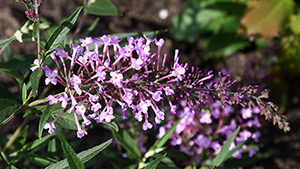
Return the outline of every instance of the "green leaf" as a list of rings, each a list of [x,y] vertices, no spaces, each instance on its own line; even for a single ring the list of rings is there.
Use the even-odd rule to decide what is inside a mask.
[[[63,41],[66,35],[70,30],[72,26],[73,26],[77,19],[79,14],[83,7],[79,7],[75,9],[70,16],[59,25],[52,34],[47,41],[44,48],[46,52],[47,51],[50,49],[57,48],[61,42],[62,41]]]
[[[142,157],[138,147],[136,143],[135,142],[125,130],[121,128],[120,127],[118,132],[117,132],[114,130],[112,130],[114,136],[118,142],[119,143],[120,143],[122,147],[126,149],[129,153],[135,157],[140,161],[141,161]]]
[[[294,34],[300,34],[300,13],[299,13],[300,11],[298,11],[298,14],[297,15],[293,15],[291,19],[290,26],[290,28]]]
[[[222,147],[220,151],[217,155],[212,161],[212,162],[208,164],[211,166],[215,166],[217,167],[223,162],[227,159],[230,154],[232,155],[229,149],[230,147],[230,146],[234,140],[238,133],[240,129],[240,127],[238,127],[226,141],[225,143]]]
[[[1,125],[5,123],[9,118],[10,120],[10,116],[12,116],[15,110],[18,106],[19,106],[21,105],[17,102],[13,100],[4,98],[0,98],[0,121]]]
[[[162,161],[165,156],[164,154],[163,156],[161,156],[152,161],[148,164],[147,165],[147,166],[143,168],[145,169],[156,169],[156,168],[161,161]]]
[[[172,21],[171,30],[171,32],[174,37],[179,40],[184,40],[190,42],[195,42],[195,41],[200,33],[213,32],[217,32],[220,28],[222,23],[222,19],[223,19],[226,13],[222,11],[215,9],[203,8],[199,5],[197,0],[196,4],[192,3],[188,6],[184,8],[180,15],[176,16]]]
[[[0,40],[0,48],[4,47],[10,43],[17,38],[14,36],[11,37],[6,39]]]
[[[74,115],[72,114],[74,113],[65,113],[56,121],[56,125],[60,127],[73,130],[77,130],[77,127]],[[59,109],[53,111],[51,115],[51,118],[49,119],[54,120],[64,109],[62,107],[57,108]],[[78,116],[79,121],[81,118],[81,116]]]
[[[4,71],[5,70],[24,70],[29,69],[34,60],[37,56],[38,55],[32,54],[26,54],[22,55],[16,56],[11,59],[7,62],[6,62],[0,66],[0,72]]]
[[[35,39],[37,39],[37,35],[39,31],[39,27],[40,23],[41,22],[37,21],[35,22],[34,22],[33,26],[32,37]]]
[[[217,35],[212,37],[213,38],[207,39],[204,43],[204,48],[207,53],[210,53],[214,55],[217,60],[219,57],[226,56],[224,57],[229,56],[242,49],[249,45],[249,41],[246,40],[238,36],[234,33],[224,33],[226,34],[221,33]]]
[[[48,144],[47,154],[47,158],[48,157],[55,159],[57,149],[56,148],[56,139],[54,138],[50,140]]]
[[[27,133],[29,128],[29,125],[27,125],[21,132],[18,137],[14,145],[16,150],[20,150],[24,145],[26,140]]]
[[[89,149],[81,152],[77,154],[77,157],[82,161],[80,162],[85,163],[92,159],[92,158],[98,154],[103,150],[110,144],[112,143],[113,139],[111,139],[99,145]],[[67,160],[65,159],[53,164],[46,168],[47,169],[55,169],[59,168],[60,169],[67,168],[68,166]]]
[[[149,157],[156,153],[156,151],[162,150],[163,149],[159,149],[168,141],[169,138],[172,134],[176,128],[177,126],[180,122],[186,115],[184,115],[184,116],[179,119],[178,119],[176,123],[174,123],[172,127],[166,131],[166,132],[163,136],[163,137],[157,140],[150,148],[146,153],[145,156],[145,158]]]
[[[55,109],[56,111],[59,106],[60,108],[60,105],[59,104],[55,104],[53,105],[49,105],[47,106],[45,111],[43,111],[42,115],[39,122],[38,131],[38,137],[40,138],[42,137],[42,133],[44,128],[44,126]]]
[[[106,123],[108,122],[103,121],[102,123],[111,127],[114,131],[118,132],[119,130],[119,129],[118,125],[114,122]]]
[[[11,165],[10,166],[9,165],[10,169],[19,169],[13,165],[9,164]]]
[[[22,149],[23,152],[32,150],[33,149],[39,146],[45,142],[52,137],[54,136],[52,135],[48,135],[44,137],[43,137],[40,139],[38,139],[32,142],[25,144]]]
[[[37,95],[38,91],[38,90],[40,79],[43,73],[41,70],[40,66],[39,68],[35,69],[30,76],[31,87],[32,89],[33,97],[35,97]]]
[[[3,56],[4,62],[6,62],[13,58],[13,54],[11,50],[10,45],[7,45],[4,50],[3,52]]]
[[[85,168],[84,165],[77,156],[76,154],[65,138],[62,134],[59,134],[61,142],[61,145],[63,149],[63,152],[65,156],[70,167],[70,168],[75,169],[81,169]]]
[[[23,83],[22,90],[22,101],[24,104],[27,99],[27,90],[26,83]]]
[[[28,153],[20,155],[25,159],[26,159],[31,162],[31,163],[36,165],[40,167],[45,167],[53,163],[58,162],[54,159],[50,158],[46,156],[35,154],[29,154]]]
[[[248,1],[247,8],[243,16],[241,19],[240,26],[238,33],[247,37],[251,40],[254,38],[271,39],[279,35],[279,34],[283,29],[286,23],[291,19],[295,5],[293,0],[262,0],[258,1]]]
[[[225,161],[231,157],[233,153],[242,148],[243,145],[249,142],[252,138],[253,137],[249,137],[249,138],[238,145],[236,146],[231,150],[230,150],[224,160]]]
[[[92,14],[100,16],[120,16],[121,14],[113,4],[107,0],[91,0],[90,2],[84,10],[90,14]]]

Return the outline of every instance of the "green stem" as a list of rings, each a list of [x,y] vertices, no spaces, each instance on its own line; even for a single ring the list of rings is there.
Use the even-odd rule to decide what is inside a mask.
[[[18,137],[20,133],[23,129],[25,125],[29,122],[31,115],[30,115],[26,117],[21,124],[16,130],[9,140],[6,144],[2,151],[3,151],[3,153],[15,142]]]

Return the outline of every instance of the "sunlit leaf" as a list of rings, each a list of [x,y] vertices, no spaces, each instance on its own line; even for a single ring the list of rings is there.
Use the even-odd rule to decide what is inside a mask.
[[[247,37],[251,39],[256,38],[271,39],[279,35],[287,21],[290,20],[293,13],[294,3],[292,0],[253,0],[248,3],[247,8],[241,20],[241,24],[238,33]]]
[[[75,169],[81,169],[85,168],[83,164],[77,156],[75,152],[69,144],[65,138],[62,134],[59,134],[61,142],[62,148],[63,148],[63,152],[65,156],[70,167],[70,168]]]
[[[77,154],[77,157],[82,161],[80,162],[85,163],[90,160],[95,156],[98,154],[110,144],[112,143],[113,139],[111,139],[101,144],[87,150],[81,152]],[[60,168],[58,169],[68,168],[68,164],[67,159],[65,159],[53,164],[46,168],[47,169],[55,169]]]
[[[161,161],[162,161],[165,156],[164,154],[163,156],[161,156],[152,161],[148,164],[147,163],[146,167],[143,168],[145,169],[156,169],[156,168]]]
[[[82,10],[82,7],[79,7],[75,9],[70,16],[59,25],[55,30],[47,41],[44,48],[45,48],[46,51],[52,48],[54,48],[58,47],[61,42],[62,41],[63,41],[66,35],[70,30],[72,26],[73,26],[77,19],[81,10]]]
[[[0,48],[4,47],[10,43],[17,38],[14,36],[11,37],[6,39],[0,40]]]
[[[88,13],[100,16],[116,16],[121,15],[121,14],[113,4],[107,0],[91,0],[87,7],[85,9]]]
[[[300,34],[300,12],[299,14],[300,10],[297,15],[293,15],[293,17],[291,19],[290,28],[294,34]]]
[[[108,122],[103,121],[102,123],[109,126],[114,130],[117,132],[119,131],[119,129],[118,125],[114,122],[106,123]]]

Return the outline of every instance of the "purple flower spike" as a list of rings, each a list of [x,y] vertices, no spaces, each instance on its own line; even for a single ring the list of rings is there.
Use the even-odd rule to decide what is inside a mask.
[[[132,65],[131,63],[132,68],[136,70],[140,70],[142,67],[143,61],[141,59],[137,59],[133,58],[131,60]]]
[[[252,117],[252,111],[248,108],[244,108],[241,110],[242,116],[242,118],[245,119]]]
[[[32,72],[39,67],[39,60],[37,59],[35,59],[33,63],[33,65],[30,69]]]
[[[172,75],[177,77],[181,82],[183,78],[182,75],[184,75],[186,70],[184,69],[186,68],[184,68],[178,64],[177,64],[174,70],[173,72],[172,70]]]
[[[120,88],[124,87],[123,86],[122,84],[123,80],[123,76],[122,73],[116,72],[110,72],[111,80],[110,78],[111,83],[115,84],[116,85]]]
[[[53,122],[46,122],[45,126],[44,124],[44,129],[49,129],[48,132],[49,134],[53,134],[54,130],[55,128],[56,130],[56,128]]]
[[[160,96],[162,93],[162,91],[156,91],[156,92],[152,94],[152,98],[157,102],[161,100],[163,98]]]
[[[200,119],[200,123],[207,123],[208,124],[212,123],[211,115],[208,113],[202,113],[202,117]]]
[[[169,96],[174,94],[174,90],[173,90],[168,86],[164,88],[165,93],[168,97]]]
[[[86,108],[82,105],[77,104],[75,107],[76,109],[76,113],[81,114],[79,115],[83,115],[86,111]]]
[[[49,101],[49,105],[52,105],[57,103],[58,102],[58,98],[57,100],[53,95],[49,95],[48,97]]]
[[[53,71],[48,68],[48,66],[46,66],[45,69],[45,74],[47,78],[45,79],[45,83],[47,86],[50,82],[54,85],[58,84],[57,83],[57,78],[56,80],[57,75],[58,75],[56,70]]]
[[[77,136],[78,138],[82,138],[83,136],[89,134],[84,130],[81,129],[77,131]]]
[[[145,130],[145,131],[152,128],[154,126],[152,124],[147,121],[145,121],[145,123],[143,125],[143,130]]]
[[[81,45],[81,46],[86,47],[90,44],[94,43],[93,42],[93,39],[91,37],[87,37],[84,39],[79,39],[82,44]]]

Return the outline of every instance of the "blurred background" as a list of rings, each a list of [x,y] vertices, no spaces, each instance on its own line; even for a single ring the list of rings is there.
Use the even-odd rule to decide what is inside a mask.
[[[279,114],[284,114],[290,123],[291,131],[286,133],[262,118],[261,141],[262,147],[260,151],[270,153],[256,162],[249,168],[256,169],[267,169],[272,168],[276,169],[299,168],[300,164],[300,133],[299,129],[300,119],[299,105],[300,90],[299,86],[300,74],[300,47],[300,14],[298,14],[298,1],[284,0],[274,0],[267,3],[257,4],[246,1],[229,1],[181,0],[161,0],[157,1],[147,0],[132,1],[128,0],[110,0],[122,14],[122,16],[101,16],[99,21],[95,28],[88,36],[99,37],[105,34],[132,32],[143,32],[168,29],[166,33],[159,34],[156,38],[164,38],[165,42],[162,51],[172,57],[175,49],[179,49],[182,63],[187,62],[191,65],[199,67],[203,70],[212,70],[216,72],[226,69],[228,73],[232,75],[242,84],[260,85],[271,90],[270,100],[279,106]],[[24,5],[11,0],[0,0],[0,39],[11,37],[27,20],[25,13],[26,9]],[[46,23],[51,27],[55,27],[64,18],[78,6],[83,5],[81,0],[64,1],[58,0],[44,0],[40,9],[41,21]],[[112,133],[104,128],[89,130],[89,135],[94,135],[93,139],[87,138],[77,139],[72,144],[77,147],[76,152],[83,150],[98,144],[112,137]],[[36,47],[35,42],[28,41],[21,43],[15,41],[10,44],[10,52],[14,55],[36,53]],[[13,93],[20,97],[18,88],[14,86],[13,79],[4,73],[0,73],[1,85],[6,87]],[[1,137],[16,129],[22,120],[21,116],[14,119],[1,128]],[[81,22],[83,30],[87,29],[98,17],[89,13]],[[75,30],[83,16],[82,14],[69,34],[69,37],[76,36]],[[37,131],[38,122],[33,120],[29,130],[33,133]],[[5,60],[3,52],[0,57],[0,64]],[[46,31],[42,36],[49,36]],[[100,135],[96,133],[104,133]]]

